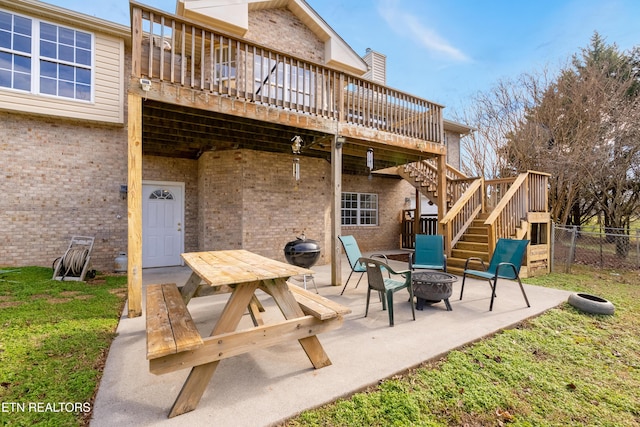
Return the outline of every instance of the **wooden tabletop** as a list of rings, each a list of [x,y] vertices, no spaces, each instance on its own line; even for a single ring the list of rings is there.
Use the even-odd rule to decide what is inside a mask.
[[[228,285],[279,278],[287,278],[298,275],[313,274],[312,270],[295,266],[290,264],[270,259],[245,250],[225,250],[223,251],[215,251],[183,253],[182,256],[188,266],[207,283],[212,286]]]

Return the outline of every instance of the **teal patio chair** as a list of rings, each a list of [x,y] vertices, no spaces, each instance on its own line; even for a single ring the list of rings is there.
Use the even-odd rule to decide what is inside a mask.
[[[522,240],[506,239],[500,238],[497,243],[488,268],[486,268],[484,262],[479,258],[468,258],[465,263],[462,285],[460,295],[460,300],[462,299],[465,281],[467,275],[477,276],[488,280],[492,290],[490,307],[491,312],[496,294],[496,286],[498,278],[513,280],[517,280],[528,308],[530,305],[520,278],[519,274],[529,240]],[[483,271],[470,269],[468,267],[469,261],[479,261],[483,267]]]
[[[365,265],[358,261],[362,256],[362,255],[356,240],[352,235],[348,235],[346,236],[338,236],[338,238],[341,242],[351,268],[351,271],[345,284],[342,290],[341,295],[343,294],[351,277],[354,272],[361,273],[355,288],[357,288],[365,272],[367,271]],[[386,260],[386,256],[382,254],[374,254],[370,257],[380,257]]]
[[[396,292],[406,288],[409,293],[411,302],[413,301],[413,291],[411,275],[411,271],[407,270],[395,272],[389,265],[380,261],[369,258],[361,258],[357,261],[365,266],[368,279],[368,285],[365,314],[367,318],[370,300],[370,295],[372,290],[377,291],[381,297],[383,310],[387,309],[388,313],[390,326],[394,326],[393,294]],[[414,322],[415,320],[415,313],[414,304],[410,302],[411,308]],[[402,275],[402,280],[391,279],[391,275]],[[390,278],[384,278],[383,274],[383,270],[388,272]]]
[[[442,270],[447,273],[446,256],[444,252],[444,239],[442,235],[433,235],[417,234],[415,237],[415,253],[409,253],[409,269],[413,271],[417,269]]]

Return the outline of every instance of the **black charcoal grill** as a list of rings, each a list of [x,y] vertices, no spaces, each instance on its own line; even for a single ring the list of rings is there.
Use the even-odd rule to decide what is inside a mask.
[[[310,268],[317,262],[320,256],[320,246],[316,240],[308,239],[303,235],[294,240],[287,243],[284,248],[284,254],[287,262],[293,265],[304,268]],[[304,287],[306,290],[306,285],[307,277],[310,277],[317,291],[316,285],[312,275],[303,275]]]

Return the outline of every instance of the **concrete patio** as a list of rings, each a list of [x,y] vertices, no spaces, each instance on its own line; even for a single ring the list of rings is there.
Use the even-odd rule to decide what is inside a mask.
[[[351,308],[342,328],[318,336],[333,364],[315,371],[298,342],[261,350],[224,360],[220,364],[196,410],[171,419],[167,415],[188,374],[188,369],[159,376],[149,373],[146,357],[145,316],[130,319],[123,315],[108,357],[93,410],[92,426],[210,426],[256,427],[274,425],[301,412],[349,395],[466,344],[477,340],[537,315],[566,301],[570,292],[534,286],[524,285],[532,307],[527,308],[517,283],[499,281],[493,311],[489,313],[490,289],[486,281],[467,279],[464,300],[458,300],[461,278],[454,285],[451,301],[453,311],[447,312],[443,302],[426,306],[423,311],[416,311],[416,322],[412,321],[410,306],[405,292],[395,294],[395,327],[389,327],[387,312],[382,310],[377,297],[373,297],[368,317],[364,318],[366,291],[366,275],[356,290],[358,275],[354,274],[344,295],[340,295],[341,287],[330,286],[330,265],[312,267],[320,294]],[[201,334],[208,335],[226,300],[225,295],[194,298],[188,305]],[[180,285],[187,281],[191,271],[186,266],[143,270],[143,284],[175,282]],[[264,319],[268,322],[270,313],[278,312],[266,294],[258,294],[265,307]],[[247,313],[240,324],[240,328],[253,326]],[[349,273],[349,266],[345,257],[342,263],[344,281]],[[406,263],[391,261],[393,268],[406,269]],[[302,286],[301,278],[293,278],[292,282]],[[309,283],[307,289],[314,291],[313,285]]]

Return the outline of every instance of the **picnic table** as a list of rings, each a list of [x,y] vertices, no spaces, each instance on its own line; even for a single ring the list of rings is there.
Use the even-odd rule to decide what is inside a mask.
[[[314,274],[311,270],[267,258],[245,250],[218,251],[185,253],[181,255],[193,272],[186,284],[179,291],[175,284],[147,285],[147,357],[151,373],[162,374],[189,367],[191,371],[169,413],[169,418],[195,409],[217,367],[220,360],[258,349],[298,340],[315,369],[332,364],[316,335],[340,327],[343,322],[343,315],[349,313],[351,309],[294,285],[288,286],[287,279],[296,275]],[[187,308],[188,303],[203,287],[210,289],[202,294],[227,293],[229,298],[210,335],[205,337],[200,335]],[[260,314],[264,309],[254,292],[259,289],[271,296],[285,319],[265,326]],[[241,330],[236,330],[241,319],[248,308],[255,327]]]

